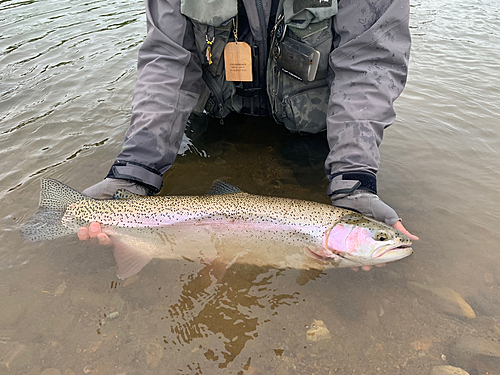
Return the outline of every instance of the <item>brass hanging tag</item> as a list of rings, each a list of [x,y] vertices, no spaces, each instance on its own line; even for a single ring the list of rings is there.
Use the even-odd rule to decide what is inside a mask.
[[[252,54],[251,47],[245,42],[238,42],[237,28],[233,17],[233,30],[235,41],[227,43],[224,49],[224,61],[225,65],[226,81],[237,81],[250,82],[253,80],[252,73]]]

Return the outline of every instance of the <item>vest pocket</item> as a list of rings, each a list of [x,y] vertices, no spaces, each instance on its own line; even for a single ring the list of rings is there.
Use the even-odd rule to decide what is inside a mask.
[[[201,1],[185,0],[181,0],[181,13],[190,19],[193,25],[195,36],[195,41],[197,49],[204,72],[209,72],[214,76],[222,74],[223,69],[223,51],[225,46],[229,40],[232,27],[232,19],[237,16],[237,0],[207,0]]]
[[[328,107],[329,95],[329,87],[324,80],[322,83],[308,85],[293,92],[284,95],[281,101],[282,111],[282,121],[286,128],[292,132],[318,133],[326,129],[326,115]]]
[[[318,133],[325,130],[330,90],[326,79],[329,67],[328,61],[333,42],[332,20],[328,19],[318,23],[315,32],[298,36],[296,29],[288,28],[278,39],[279,33],[275,33],[272,43],[273,53],[268,60],[267,83],[267,89],[273,116],[277,122],[282,124],[292,132]],[[281,44],[286,38],[290,38],[318,51],[320,55],[315,81],[310,82],[299,80],[279,67],[277,54],[281,53]]]
[[[181,0],[181,13],[183,14],[192,20],[209,26],[218,27],[224,24],[227,20],[231,19],[237,15],[237,0],[205,0],[201,1],[185,0]]]
[[[210,72],[214,77],[222,74],[224,66],[223,59],[223,52],[225,46],[229,40],[232,28],[232,19],[228,19],[225,24],[216,27],[200,23],[192,20],[195,36],[195,40],[196,46],[203,69],[206,72]]]

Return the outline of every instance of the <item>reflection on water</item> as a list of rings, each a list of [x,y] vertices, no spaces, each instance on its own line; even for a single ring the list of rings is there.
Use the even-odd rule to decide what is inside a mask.
[[[82,244],[73,238],[34,244],[23,244],[17,228],[37,209],[40,177],[53,177],[81,191],[102,178],[118,151],[130,118],[130,104],[135,78],[136,51],[146,33],[142,3],[96,1],[59,3],[49,1],[0,1],[0,214],[2,230],[0,236],[0,373],[15,374],[116,374],[166,373],[171,374],[427,374],[433,366],[452,364],[475,374],[493,373],[499,368],[500,262],[498,255],[500,209],[497,188],[500,178],[499,153],[500,96],[498,62],[500,55],[500,12],[496,1],[411,1],[413,46],[408,87],[397,102],[398,120],[385,134],[379,178],[379,193],[404,219],[406,226],[421,237],[412,257],[366,273],[333,269],[323,274],[235,265],[223,272],[219,266],[154,260],[135,277],[118,282],[111,252],[92,244]],[[328,203],[323,166],[325,147],[324,136],[302,137],[290,134],[270,120],[230,116],[224,123],[193,121],[186,132],[183,154],[167,174],[161,194],[204,194],[215,179],[223,179],[252,193],[303,198]],[[313,320],[322,320],[331,337],[315,342],[306,339]]]
[[[257,326],[266,323],[266,320],[259,321],[257,310],[268,309],[274,310],[283,304],[291,305],[295,296],[281,293],[277,290],[273,281],[281,271],[275,270],[269,272],[236,265],[227,270],[223,278],[216,278],[205,269],[184,284],[178,302],[169,307],[167,315],[164,319],[175,323],[171,330],[175,337],[169,341],[167,336],[163,336],[164,348],[168,350],[175,350],[176,346],[189,344],[196,340],[196,344],[206,358],[217,363],[219,368],[226,368],[243,349],[247,341],[257,337]],[[217,338],[215,346],[212,342],[213,337]]]

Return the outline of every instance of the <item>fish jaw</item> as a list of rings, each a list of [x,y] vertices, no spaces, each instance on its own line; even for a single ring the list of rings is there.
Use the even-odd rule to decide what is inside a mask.
[[[363,265],[372,265],[386,263],[398,260],[406,257],[412,254],[411,241],[407,236],[393,228],[377,221],[359,215],[354,222],[350,216],[347,220],[343,218],[336,223],[324,233],[323,240],[323,246],[318,255],[327,258],[336,258],[340,256],[344,259]]]
[[[372,259],[376,264],[392,262],[398,260],[405,258],[413,253],[413,249],[408,245],[394,245],[392,246],[388,246],[380,248],[376,251],[372,253]]]

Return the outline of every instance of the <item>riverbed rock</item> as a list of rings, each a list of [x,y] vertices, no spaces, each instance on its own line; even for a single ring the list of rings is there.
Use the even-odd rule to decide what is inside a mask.
[[[469,373],[462,369],[457,367],[446,365],[444,366],[436,366],[432,368],[429,374],[430,375],[469,375]]]
[[[424,337],[424,338],[411,342],[411,345],[413,349],[419,352],[428,352],[432,346],[435,340],[431,337]]]
[[[316,342],[331,339],[331,335],[329,331],[322,320],[317,320],[315,319],[311,325],[311,328],[307,331],[306,335],[306,339],[309,341]]]
[[[484,279],[485,283],[491,285],[495,282],[494,277],[491,273],[484,273]]]
[[[73,305],[78,308],[83,308],[96,307],[100,308],[104,307],[109,304],[110,299],[108,294],[97,293],[84,288],[76,288],[71,291],[70,300]]]
[[[66,289],[67,289],[67,285],[65,281],[64,281],[58,285],[54,291],[54,296],[59,296],[63,295]]]
[[[460,294],[448,287],[438,287],[428,286],[414,282],[408,282],[407,284],[409,289],[416,293],[420,297],[443,312],[457,316],[473,319],[477,316],[471,306],[466,302]]]
[[[164,351],[161,345],[156,342],[151,342],[147,345],[146,350],[146,360],[148,367],[154,369],[158,367],[162,358],[163,358],[164,352]]]
[[[27,346],[18,342],[8,342],[1,345],[0,348],[0,373],[4,373],[5,371],[13,373],[30,365],[32,360],[31,356],[31,352]]]
[[[110,308],[114,310],[122,310],[125,304],[125,300],[122,298],[117,294],[115,294],[109,303]]]
[[[466,336],[462,336],[455,341],[449,348],[448,359],[450,364],[464,369],[474,374],[481,374],[500,375],[500,343],[483,338]]]
[[[494,317],[500,317],[500,303],[491,298],[488,298],[481,295],[473,295],[466,298],[472,308],[480,314],[487,316]]]

